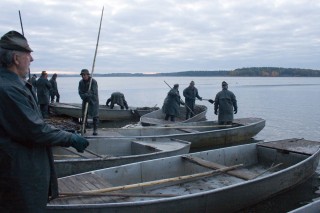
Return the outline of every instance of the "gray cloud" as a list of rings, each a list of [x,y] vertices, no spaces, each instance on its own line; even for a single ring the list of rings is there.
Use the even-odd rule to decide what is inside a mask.
[[[90,1],[80,0],[74,2],[58,0],[48,0],[44,1],[34,0],[2,0],[0,12],[0,32],[3,34],[13,29],[21,32],[18,11],[21,10],[25,34],[35,52],[33,54],[35,60],[32,64],[31,69],[38,73],[42,70],[72,72],[77,73],[84,67],[91,69],[95,50],[102,6],[105,8],[95,69],[96,73],[125,72],[168,72],[188,70],[227,70],[244,67],[262,66],[296,67],[303,68],[320,69],[320,37],[319,15],[320,2],[316,0],[263,0],[259,1],[239,0],[230,0],[226,1],[218,0],[166,0],[162,1],[140,0],[94,0]]]

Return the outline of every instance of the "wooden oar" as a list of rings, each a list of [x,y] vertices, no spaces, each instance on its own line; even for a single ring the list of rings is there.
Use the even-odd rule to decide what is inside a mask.
[[[64,149],[74,154],[84,158],[89,158],[89,157],[74,151],[69,149],[65,147],[63,147]],[[104,156],[102,156],[90,150],[86,149],[85,152],[89,152],[88,153],[100,158],[104,158]]]
[[[78,152],[76,152],[65,147],[62,148],[74,154],[84,158],[87,159],[88,157]]]
[[[94,193],[76,192],[60,192],[59,194],[59,198],[66,198],[74,196],[113,196],[130,197],[173,197],[178,195],[170,194],[142,194],[124,193]]]
[[[188,175],[170,178],[140,183],[126,185],[111,187],[102,189],[87,191],[83,191],[81,192],[88,193],[100,193],[116,191],[120,190],[124,190],[141,187],[152,186],[170,182],[181,181],[185,180],[186,181],[191,180],[189,179],[204,177],[220,174],[222,172],[224,172],[238,168],[244,165],[240,164],[212,171],[199,173]]]
[[[22,33],[23,37],[24,36],[24,32],[22,20],[20,10],[19,11],[19,16],[20,22]],[[34,88],[35,86],[36,85],[32,85],[31,76],[30,66],[28,69],[28,74],[30,82],[30,83]]]
[[[171,125],[173,126],[155,126],[145,127],[141,127],[125,128],[126,129],[184,129],[201,128],[222,128],[231,127],[234,125],[215,125],[199,126],[177,126]]]
[[[75,158],[80,157],[82,156],[76,155],[61,155],[55,154],[52,156],[59,158],[61,157],[66,158]]]
[[[270,165],[272,166],[263,172],[259,174],[252,178],[253,179],[254,179],[266,173],[267,172],[272,170],[278,167],[284,163],[280,163],[275,165],[273,166],[274,165]]]
[[[104,158],[104,157],[88,149],[85,150],[85,151],[95,156],[100,158]]]

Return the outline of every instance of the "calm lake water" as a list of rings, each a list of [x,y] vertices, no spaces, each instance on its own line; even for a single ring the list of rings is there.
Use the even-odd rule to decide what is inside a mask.
[[[260,117],[266,119],[266,127],[253,139],[269,141],[291,138],[302,138],[320,141],[320,78],[309,78],[281,77],[273,78],[251,77],[93,77],[98,81],[100,104],[105,104],[106,100],[110,97],[111,93],[117,91],[124,93],[129,106],[156,106],[161,107],[164,99],[169,89],[165,82],[172,86],[177,82],[180,86],[179,90],[182,97],[182,90],[187,87],[192,79],[194,80],[200,96],[207,99],[214,99],[216,93],[221,90],[221,82],[225,80],[229,85],[229,90],[233,91],[236,96],[238,103],[238,112],[234,118],[249,117]],[[249,209],[245,212],[286,212],[301,205],[315,197],[319,197],[314,191],[319,190],[320,182],[319,180],[320,168],[319,166],[317,172],[309,181],[294,189]],[[81,100],[78,94],[78,83],[81,77],[58,77],[57,81],[60,94],[61,95],[60,102],[71,103],[80,103]],[[213,112],[213,105],[206,101],[197,101],[197,104],[202,104],[208,106],[207,120],[216,120],[217,118]]]

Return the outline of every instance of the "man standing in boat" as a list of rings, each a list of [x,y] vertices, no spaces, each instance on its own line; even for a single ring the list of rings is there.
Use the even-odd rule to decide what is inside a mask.
[[[164,101],[163,108],[162,106],[162,111],[166,114],[165,119],[165,120],[169,120],[169,116],[170,118],[170,120],[174,122],[175,121],[175,117],[179,116],[180,112],[180,104],[184,105],[184,104],[181,100],[181,99],[178,88],[179,88],[179,84],[175,84],[173,88],[168,92],[167,96]]]
[[[110,103],[110,109],[113,109],[114,108],[114,104],[116,104],[120,106],[122,110],[123,109],[126,108],[128,111],[128,107],[129,109],[126,99],[125,101],[125,97],[123,93],[119,92],[116,92],[112,93],[110,98],[107,100],[106,105],[107,106],[109,106]]]
[[[88,69],[82,69],[80,74],[82,78],[79,82],[78,91],[80,96],[82,100],[82,122],[85,122],[86,126],[88,121],[84,121],[84,113],[86,104],[87,102],[88,104],[87,114],[91,116],[93,120],[93,135],[97,135],[98,133],[97,131],[99,119],[99,103],[98,90],[98,86],[97,81],[91,77],[89,72]],[[91,80],[90,79],[92,78],[92,81],[90,91],[89,90],[89,85]],[[85,117],[88,118],[86,115]]]
[[[218,121],[220,125],[227,125],[232,124],[233,118],[233,114],[236,114],[238,109],[237,104],[236,95],[235,97],[234,93],[228,90],[228,85],[224,80],[222,83],[222,91],[218,92],[215,98],[214,107],[214,111],[215,115],[218,115]]]
[[[56,102],[59,103],[60,98],[60,94],[59,94],[56,80],[57,76],[57,75],[55,72],[49,81],[51,84],[51,92],[50,90],[51,104],[52,102],[53,104],[56,97]]]
[[[202,97],[199,96],[197,88],[193,85],[195,85],[194,81],[191,81],[188,87],[183,90],[183,96],[185,97],[186,113],[186,120],[194,116],[194,112],[195,102],[196,98],[200,100],[202,100]]]
[[[48,76],[47,72],[46,71],[42,71],[40,78],[38,79],[36,84],[37,88],[37,95],[38,101],[43,118],[48,118],[49,116],[49,103],[50,97],[51,85],[47,78]]]
[[[1,37],[0,42],[0,98],[1,102],[0,107],[0,212],[22,212],[26,213],[45,212],[46,206],[48,199],[52,199],[58,196],[58,192],[57,179],[53,162],[52,147],[57,146],[67,147],[72,146],[79,152],[83,152],[89,143],[86,139],[78,135],[58,129],[44,122],[36,100],[36,95],[32,89],[32,85],[25,80],[28,73],[30,64],[34,60],[31,55],[32,49],[30,48],[26,39],[23,35],[15,31],[10,31]]]

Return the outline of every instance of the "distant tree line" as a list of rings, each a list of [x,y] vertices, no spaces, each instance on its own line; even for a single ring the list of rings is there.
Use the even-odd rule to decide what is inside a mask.
[[[290,68],[268,67],[251,67],[249,68],[241,68],[230,71],[185,71],[165,73],[146,74],[142,73],[118,73],[98,74],[94,74],[94,76],[105,77],[147,77],[168,76],[200,76],[198,77],[205,76],[203,77],[210,76],[228,76],[251,77],[320,77],[320,70],[305,69],[295,68]],[[78,75],[65,75],[61,74],[60,76],[66,76],[64,77],[75,76],[80,76]]]
[[[180,72],[162,73],[158,73],[153,75],[160,76],[228,76],[230,73],[230,71],[182,71]]]
[[[248,76],[255,77],[253,76],[264,77],[320,77],[320,70],[305,69],[293,68],[288,68],[268,67],[249,67],[251,68],[246,68],[236,69],[232,71],[230,71],[229,76]]]

